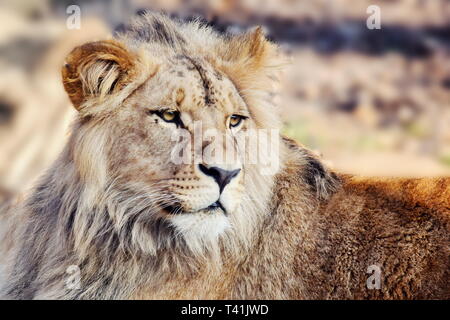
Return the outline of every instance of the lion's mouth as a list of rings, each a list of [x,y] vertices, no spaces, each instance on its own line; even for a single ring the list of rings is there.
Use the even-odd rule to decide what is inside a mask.
[[[217,200],[217,201],[206,207],[198,210],[196,211],[184,211],[180,205],[178,204],[172,205],[168,205],[164,207],[163,206],[163,211],[167,212],[169,214],[175,215],[184,214],[205,213],[209,213],[211,214],[221,212],[225,215],[227,215],[227,211],[226,210],[220,201],[221,200]]]
[[[213,212],[219,210],[220,210],[226,215],[227,215],[227,211],[226,210],[220,201],[221,200],[218,200],[212,204],[205,209],[202,210],[204,210]]]

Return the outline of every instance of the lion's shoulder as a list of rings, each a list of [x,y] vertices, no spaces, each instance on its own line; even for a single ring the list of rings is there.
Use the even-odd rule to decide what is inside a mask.
[[[282,144],[285,149],[285,163],[280,173],[277,178],[277,191],[283,189],[283,185],[288,186],[292,190],[296,190],[312,200],[327,200],[332,194],[338,190],[341,182],[339,175],[325,165],[320,158],[311,151],[294,140],[283,136],[282,139]],[[298,196],[298,194],[293,196]]]

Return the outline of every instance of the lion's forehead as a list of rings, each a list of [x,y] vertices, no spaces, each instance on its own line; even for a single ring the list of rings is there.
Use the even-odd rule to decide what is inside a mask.
[[[169,107],[172,106],[183,112],[196,113],[203,115],[208,113],[198,113],[198,112],[212,109],[228,115],[245,106],[245,104],[231,80],[220,71],[212,67],[208,62],[203,59],[190,57],[182,55],[178,55],[170,59],[162,66],[154,78],[150,79],[144,89],[144,94],[148,96],[153,101]]]

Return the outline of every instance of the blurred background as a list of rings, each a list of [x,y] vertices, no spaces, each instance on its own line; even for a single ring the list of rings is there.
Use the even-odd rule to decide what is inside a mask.
[[[450,0],[272,0],[211,0],[207,1],[157,0],[66,1],[48,0],[0,0],[0,200],[11,197],[27,189],[60,152],[68,136],[68,129],[74,113],[62,88],[59,71],[65,56],[75,46],[88,41],[101,39],[123,29],[128,20],[146,9],[163,10],[172,15],[187,20],[198,16],[222,32],[238,33],[261,24],[270,39],[278,43],[291,62],[283,74],[278,100],[284,123],[283,132],[316,151],[337,170],[369,176],[450,176]],[[381,16],[381,29],[369,30],[366,25],[367,9],[372,4],[379,5]],[[65,12],[70,5],[78,5],[81,10],[81,24],[79,29],[69,29],[66,23],[73,12]]]

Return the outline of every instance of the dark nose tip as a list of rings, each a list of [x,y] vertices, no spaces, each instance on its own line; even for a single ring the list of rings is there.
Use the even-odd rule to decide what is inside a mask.
[[[208,167],[202,164],[199,164],[199,169],[205,174],[209,176],[213,177],[219,186],[221,192],[225,187],[232,179],[238,175],[241,169],[231,170],[225,170],[218,167]]]

